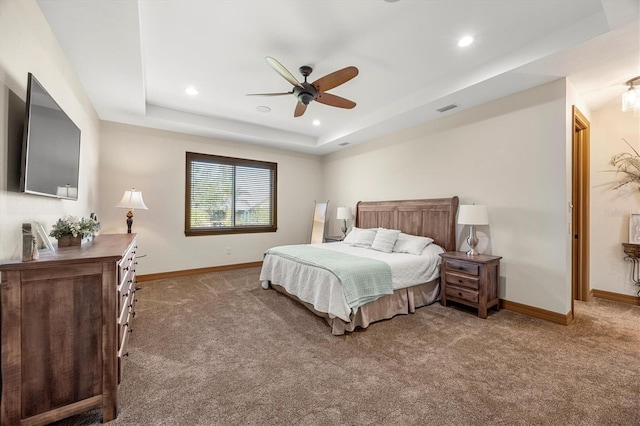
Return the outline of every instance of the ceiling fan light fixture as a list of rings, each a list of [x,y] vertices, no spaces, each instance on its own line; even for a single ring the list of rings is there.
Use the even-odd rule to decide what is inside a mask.
[[[629,111],[640,112],[640,92],[633,86],[636,84],[640,84],[640,76],[639,76],[629,80],[624,84],[629,85],[629,89],[622,94],[622,111],[625,112]]]
[[[313,99],[314,97],[310,93],[304,92],[300,94],[299,99],[304,105],[308,105]]]

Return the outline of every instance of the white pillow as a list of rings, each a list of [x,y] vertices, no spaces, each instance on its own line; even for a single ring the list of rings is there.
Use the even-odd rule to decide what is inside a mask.
[[[393,252],[413,254],[416,255],[420,255],[425,248],[434,241],[432,238],[426,237],[415,236],[410,234],[400,233],[393,248]]]
[[[377,231],[376,229],[364,229],[353,227],[351,231],[345,238],[343,241],[353,246],[359,247],[370,248],[375,238]]]
[[[377,230],[377,231],[373,242],[371,246],[372,249],[387,253],[391,253],[393,249],[400,232],[399,230],[392,230],[381,228]]]

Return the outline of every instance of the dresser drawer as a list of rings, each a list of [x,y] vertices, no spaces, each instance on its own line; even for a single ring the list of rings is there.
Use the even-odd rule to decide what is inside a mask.
[[[120,308],[118,319],[118,324],[121,325],[125,324],[127,321],[127,317],[131,308],[132,303],[134,296],[133,292],[130,291],[120,296],[120,305],[119,310]]]
[[[128,250],[119,262],[119,268],[124,269],[128,267],[133,263],[135,258],[136,248],[137,247],[135,244],[130,246]]]
[[[127,345],[129,337],[132,331],[132,330],[127,323],[123,328],[122,331],[122,335],[120,341],[120,345],[118,351],[118,357],[121,358],[127,355]]]
[[[450,286],[446,286],[446,296],[449,297],[457,298],[476,303],[479,301],[479,292],[469,289],[461,287]]]
[[[127,252],[123,257],[118,264],[119,288],[126,285],[126,283],[131,282],[135,269],[135,254],[136,246],[132,245]]]
[[[133,277],[135,276],[135,272],[132,268],[133,264],[125,268],[120,270],[119,275],[119,283],[118,290],[121,291],[126,292],[130,286],[133,281]]]
[[[456,271],[476,276],[480,275],[479,274],[479,265],[475,263],[467,262],[456,260],[446,260],[445,267],[447,271]]]
[[[479,286],[479,279],[468,275],[464,275],[451,272],[446,272],[446,284],[449,285],[465,287],[475,290],[478,290]]]

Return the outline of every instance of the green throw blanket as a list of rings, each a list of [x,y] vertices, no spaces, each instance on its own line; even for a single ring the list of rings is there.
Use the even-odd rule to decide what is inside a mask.
[[[380,297],[393,293],[391,271],[389,265],[384,262],[306,245],[291,245],[276,247],[268,250],[264,253],[290,259],[308,265],[324,269],[334,274],[342,283],[347,304],[355,313],[359,307]]]

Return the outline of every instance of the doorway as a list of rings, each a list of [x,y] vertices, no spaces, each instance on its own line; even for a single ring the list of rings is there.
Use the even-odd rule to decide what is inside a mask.
[[[573,126],[572,151],[572,269],[572,295],[571,314],[573,319],[574,311],[574,300],[589,301],[590,297],[589,272],[589,208],[590,136],[590,123],[574,104],[572,108]]]

